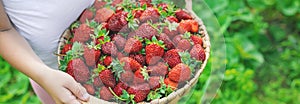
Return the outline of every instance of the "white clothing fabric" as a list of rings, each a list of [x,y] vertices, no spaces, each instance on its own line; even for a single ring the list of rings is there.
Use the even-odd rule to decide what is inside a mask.
[[[47,65],[55,69],[58,69],[56,57],[54,53],[57,49],[59,39],[64,30],[69,27],[72,22],[76,20],[83,10],[92,4],[94,0],[3,0],[4,7],[11,21],[17,30],[29,43],[35,52],[43,61]]]

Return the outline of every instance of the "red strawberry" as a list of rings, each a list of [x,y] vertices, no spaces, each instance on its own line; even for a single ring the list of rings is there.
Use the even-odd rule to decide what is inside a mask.
[[[171,80],[175,82],[183,82],[189,80],[189,79],[191,76],[191,72],[190,68],[186,65],[182,63],[181,63],[177,65],[171,69],[168,75],[168,76],[170,79]]]
[[[134,18],[138,18],[142,15],[143,11],[144,10],[133,10],[132,13],[134,16]]]
[[[84,84],[83,86],[90,95],[95,95],[95,90],[93,86],[89,84]]]
[[[143,46],[142,42],[137,39],[133,38],[129,38],[126,43],[124,49],[125,52],[128,53],[136,53],[140,51],[143,47]]]
[[[100,98],[107,101],[111,101],[112,100],[114,96],[113,95],[110,91],[109,88],[108,88],[104,86],[100,89],[99,94],[100,94]]]
[[[126,56],[121,52],[118,52],[117,54],[117,58],[120,60]]]
[[[154,35],[152,38],[152,40],[150,40],[146,39],[146,44],[147,44],[145,48],[146,58],[146,63],[149,65],[153,65],[160,61],[161,61],[162,57],[164,54],[164,50],[165,46],[163,41],[159,40],[158,41]]]
[[[74,38],[69,39],[70,41],[70,43],[74,43],[75,42]],[[72,31],[71,29],[72,33],[76,33],[75,32],[76,29],[73,29]]]
[[[135,31],[133,31],[129,33],[127,37],[128,38],[132,38],[136,36],[137,36]]]
[[[103,62],[105,66],[109,66],[112,62],[112,57],[110,56],[106,56],[103,61]]]
[[[183,39],[179,41],[177,45],[177,49],[180,49],[186,51],[190,49],[191,48],[191,44],[190,44],[189,40],[185,39]]]
[[[174,44],[171,40],[166,34],[162,33],[158,38],[158,39],[163,41],[165,45],[168,50],[175,48]]]
[[[120,7],[122,6],[117,6],[115,10],[116,14],[117,13],[124,11],[124,8]]]
[[[96,15],[94,19],[95,21],[99,23],[104,22],[106,22],[114,13],[114,11],[108,8],[103,8],[98,10],[97,9]]]
[[[144,80],[149,78],[149,77],[148,73],[146,69],[141,70],[140,68],[139,70],[138,70],[134,73],[134,77],[133,84],[140,84],[145,82],[147,80]]]
[[[145,83],[144,84],[140,84],[129,87],[127,90],[128,93],[131,94],[135,95],[134,98],[135,102],[140,102],[147,98],[147,94],[148,95],[150,91],[150,87],[149,84]]]
[[[62,48],[61,53],[61,54],[65,54],[70,50],[72,49],[72,44],[67,44]]]
[[[158,35],[158,31],[150,25],[147,23],[145,23],[141,25],[135,32],[135,34],[133,34],[133,36],[136,35],[140,37],[150,39],[154,36],[157,36]]]
[[[69,62],[67,66],[67,73],[72,76],[74,77],[74,79],[80,83],[84,83],[88,81],[90,77],[90,72],[88,68],[80,58],[76,58],[78,59],[74,59]]]
[[[151,0],[138,0],[141,5],[141,6],[146,5],[148,6],[146,7],[151,7],[152,6],[151,2],[153,1]]]
[[[161,3],[156,6],[163,8],[162,9],[162,10],[167,11],[168,7],[168,4],[166,3]]]
[[[126,27],[127,27],[127,23],[128,23],[126,19],[127,18],[127,14],[129,13],[126,12],[119,12],[110,17],[110,19],[108,21],[108,26],[109,30],[115,31],[117,32]]]
[[[95,77],[94,80],[93,85],[97,88],[104,86],[103,85],[103,84],[100,78],[99,77]]]
[[[145,65],[145,56],[144,56],[141,54],[130,54],[129,57],[135,60],[141,64],[141,65]]]
[[[155,77],[150,77],[148,82],[150,86],[150,88],[153,90],[157,90],[155,89],[160,88],[160,77],[154,76]]]
[[[103,28],[104,29],[108,30],[108,23],[106,22],[102,22],[101,24]]]
[[[107,69],[103,70],[99,73],[99,76],[104,85],[108,86],[106,87],[111,87],[112,88],[116,85],[116,81],[113,74],[111,70]]]
[[[165,53],[164,57],[163,57],[165,62],[172,68],[176,66],[177,64],[181,63],[181,58],[178,52],[179,52],[183,51],[178,49],[173,49],[171,50],[170,50]]]
[[[175,13],[176,16],[178,20],[181,20],[179,21],[184,20],[193,19],[191,15],[184,11],[185,10],[179,9],[181,10],[177,10]]]
[[[73,39],[74,37],[74,41],[82,42],[83,43],[89,40],[90,38],[90,34],[93,34],[93,29],[91,28],[86,24],[81,24],[75,31],[74,35]]]
[[[198,32],[199,28],[198,22],[195,20],[182,20],[179,24],[179,26],[177,28],[181,34],[183,34],[187,32]]]
[[[194,45],[190,52],[191,57],[196,58],[194,59],[199,60],[203,62],[206,58],[205,50],[203,48],[200,44],[195,44],[197,45]]]
[[[151,76],[163,76],[164,77],[168,72],[168,66],[164,65],[166,64],[162,62],[157,63],[159,64],[153,66],[149,66],[147,69],[150,73]]]
[[[116,56],[117,52],[117,49],[114,43],[112,42],[105,42],[107,43],[103,44],[101,48],[103,53],[108,55],[115,56]]]
[[[103,59],[100,58],[98,61],[97,65],[104,65]],[[97,66],[96,65],[96,67],[97,67]]]
[[[152,21],[153,23],[158,22],[160,15],[157,9],[156,8],[148,7],[142,14],[139,19],[140,19],[140,22],[144,23],[142,22]]]
[[[123,94],[123,90],[127,90],[128,86],[129,85],[124,84],[126,83],[119,82],[113,90],[114,92],[117,96],[121,96]]]
[[[146,62],[148,65],[152,65],[157,63],[161,58],[164,54],[164,48],[163,48],[160,46],[156,44],[149,44],[151,45],[147,45],[145,49],[146,55]]]
[[[134,77],[134,75],[132,71],[126,71],[122,73],[121,73],[120,77],[120,81],[121,81],[128,84],[132,82]]]
[[[106,2],[101,0],[95,0],[94,5],[94,6],[97,10],[105,6],[106,4]]]
[[[173,39],[177,34],[178,36],[178,31],[176,30],[171,30],[173,31],[169,30],[169,28],[168,27],[164,27],[163,29],[163,33],[167,34],[168,35],[170,39]]]
[[[196,35],[193,35],[190,37],[194,44],[200,44],[202,46],[203,45],[203,41],[201,37]]]
[[[173,16],[170,16],[165,19],[171,22],[175,22],[178,23],[179,22],[177,18]]]
[[[91,49],[87,47],[85,47],[84,50],[84,55],[83,53],[86,63],[89,67],[93,67],[93,69],[96,65],[96,64],[100,57],[101,53],[101,51],[99,50]]]
[[[131,58],[127,57],[123,57],[120,61],[122,63],[124,63],[124,70],[131,71],[135,72],[137,70],[143,67],[135,60]]]
[[[170,87],[174,90],[176,90],[178,86],[178,83],[173,81],[168,78],[167,77],[164,81],[164,83]]]
[[[126,39],[121,35],[118,34],[114,36],[112,40],[114,41],[116,45],[119,50],[123,50],[126,43]]]
[[[93,19],[94,15],[94,14],[91,10],[87,9],[85,9],[80,18],[80,22],[82,23],[86,23],[86,20],[90,20]]]
[[[174,40],[172,40],[175,45],[176,45],[180,42],[179,41],[183,39],[183,35],[177,35],[172,39]]]
[[[101,41],[104,41],[104,37],[106,36],[101,36],[96,39],[94,39],[94,43],[97,45],[99,45]]]

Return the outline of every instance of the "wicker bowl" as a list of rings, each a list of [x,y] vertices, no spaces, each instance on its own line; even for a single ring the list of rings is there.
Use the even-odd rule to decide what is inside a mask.
[[[141,102],[137,104],[172,104],[177,103],[180,99],[181,98],[188,93],[191,89],[197,82],[200,75],[203,71],[207,63],[208,59],[210,55],[210,41],[208,33],[204,24],[203,25],[203,21],[192,11],[193,10],[188,8],[183,10],[187,11],[195,20],[197,20],[199,24],[199,29],[198,33],[200,33],[203,40],[203,47],[205,50],[206,55],[206,59],[204,61],[201,65],[200,69],[196,70],[195,75],[195,76],[186,83],[183,87],[176,90],[166,97],[158,99],[156,99],[150,102]],[[63,34],[60,39],[58,48],[57,53],[61,53],[61,48],[66,44],[65,42],[71,38],[71,34],[70,29],[67,29]],[[84,104],[118,104],[115,102],[110,102],[91,96],[89,101],[87,102],[81,102]],[[58,63],[64,57],[62,56],[58,56]]]

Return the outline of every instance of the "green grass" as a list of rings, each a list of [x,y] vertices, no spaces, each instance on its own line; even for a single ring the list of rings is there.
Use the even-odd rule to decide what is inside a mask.
[[[214,72],[221,72],[224,68],[224,79],[220,88],[213,99],[212,103],[217,104],[255,104],[259,103],[266,104],[297,104],[300,100],[300,51],[299,47],[300,43],[300,0],[205,0],[207,4],[206,6],[202,0],[193,0],[195,3],[193,8],[197,15],[202,18],[208,30],[211,37],[212,47],[212,54],[208,64],[204,72],[199,79],[199,81],[190,95],[182,99],[181,103],[196,104],[207,100],[201,99],[206,89],[210,89],[212,86],[205,87],[210,76]],[[39,103],[38,99],[33,93],[26,76],[18,72],[2,59],[0,59],[0,104],[31,103]],[[224,40],[225,38],[226,44],[223,44]],[[221,76],[215,78],[223,77]]]
[[[0,104],[20,104],[18,103],[25,104],[36,104],[40,101],[39,100],[35,95],[32,90],[31,86],[30,86],[28,77],[27,77],[23,74],[19,72],[13,68],[6,62],[1,58],[0,59]]]

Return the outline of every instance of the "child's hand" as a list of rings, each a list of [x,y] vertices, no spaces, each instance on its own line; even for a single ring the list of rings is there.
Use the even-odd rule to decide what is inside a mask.
[[[66,73],[56,70],[51,69],[50,72],[45,73],[45,77],[41,80],[40,85],[50,94],[57,104],[62,104],[60,103],[69,104],[80,104],[79,100],[84,101],[85,101],[89,100],[89,96],[90,96],[87,92],[84,87],[83,87],[78,83],[69,75]]]

